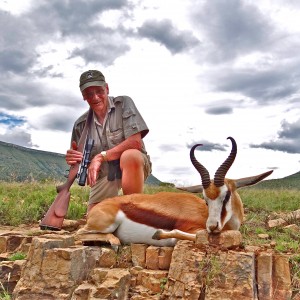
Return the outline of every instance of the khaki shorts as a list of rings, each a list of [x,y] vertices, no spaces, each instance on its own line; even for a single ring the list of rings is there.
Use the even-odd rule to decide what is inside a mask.
[[[121,183],[121,179],[117,179],[113,181],[109,181],[107,180],[107,176],[101,178],[99,178],[96,183],[91,189],[90,191],[89,200],[88,204],[92,204],[100,202],[105,199],[108,198],[117,196],[122,186]],[[152,170],[151,165],[150,157],[143,153],[142,154],[144,161],[144,179],[146,180],[147,178],[150,174]]]

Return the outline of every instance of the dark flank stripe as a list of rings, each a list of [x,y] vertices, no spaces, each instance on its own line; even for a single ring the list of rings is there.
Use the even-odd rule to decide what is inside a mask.
[[[138,223],[145,224],[147,225],[158,229],[173,230],[175,227],[177,220],[171,217],[168,217],[159,213],[144,209],[138,207],[132,203],[122,203],[120,207],[127,217],[133,221]]]

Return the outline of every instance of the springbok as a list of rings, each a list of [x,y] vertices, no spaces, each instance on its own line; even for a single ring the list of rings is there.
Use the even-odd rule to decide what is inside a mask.
[[[136,243],[141,243],[158,246],[174,246],[178,239],[185,239],[195,241],[197,231],[207,228],[208,233],[217,233],[223,230],[239,230],[244,217],[243,204],[236,189],[255,184],[270,175],[274,171],[269,171],[258,175],[234,180],[224,178],[235,159],[237,151],[236,141],[231,137],[227,138],[231,140],[232,146],[230,154],[216,172],[213,180],[210,179],[209,173],[205,167],[197,161],[194,154],[195,148],[203,144],[195,144],[190,151],[190,158],[193,165],[201,176],[202,185],[189,187],[181,189],[187,192],[162,192],[155,194],[137,194],[127,195],[106,199],[94,206],[88,215],[86,225],[78,231],[78,235],[92,233],[105,234],[105,239],[113,245]],[[202,192],[203,192],[204,200],[193,194],[188,192]]]

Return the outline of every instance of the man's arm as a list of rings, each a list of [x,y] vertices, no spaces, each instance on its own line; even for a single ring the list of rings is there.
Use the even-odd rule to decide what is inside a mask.
[[[142,144],[141,133],[136,133],[126,139],[118,145],[106,151],[107,154],[105,160],[108,161],[116,160],[120,158],[122,153],[127,150],[130,149],[134,149],[141,150],[142,146]],[[101,165],[103,161],[103,157],[101,154],[97,154],[92,160],[88,170],[89,170],[88,175],[88,182],[92,187],[96,182],[96,181]]]
[[[137,133],[129,137],[122,142],[118,145],[106,151],[107,154],[106,159],[108,161],[115,160],[120,158],[122,153],[126,150],[130,149],[134,149],[141,150],[142,146],[142,144],[141,133]]]

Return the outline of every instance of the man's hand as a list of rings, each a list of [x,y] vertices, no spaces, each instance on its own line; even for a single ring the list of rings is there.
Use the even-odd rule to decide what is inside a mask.
[[[101,154],[97,154],[92,160],[90,164],[88,169],[88,173],[87,182],[91,187],[95,185],[100,169],[103,160],[103,156]]]
[[[77,164],[75,163],[80,163],[82,161],[83,155],[81,152],[77,151],[77,145],[75,141],[73,141],[71,146],[72,148],[73,149],[69,149],[66,154],[66,160],[67,164],[71,166]]]

